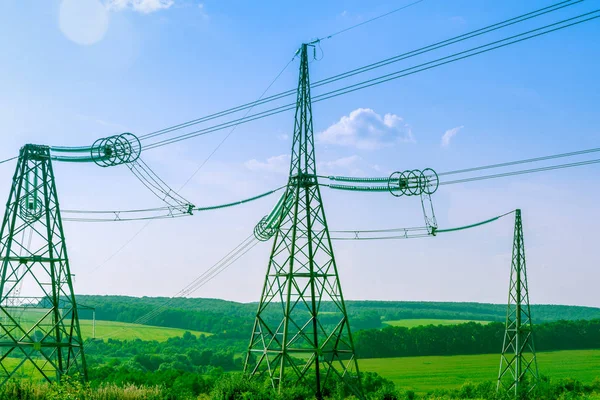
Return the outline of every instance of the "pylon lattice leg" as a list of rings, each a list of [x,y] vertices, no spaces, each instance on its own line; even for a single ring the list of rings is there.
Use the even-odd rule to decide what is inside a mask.
[[[530,309],[522,223],[521,210],[517,209],[515,213],[515,224],[508,303],[505,334],[501,357],[497,388],[514,392],[516,397],[520,392],[532,390],[538,379],[538,371],[533,334],[533,327]]]
[[[58,200],[48,146],[26,145],[21,150],[0,233],[0,386],[12,377],[26,375],[42,378],[50,382],[57,382],[65,375],[80,374],[81,378],[86,379],[87,373],[84,352]]]
[[[263,376],[268,378],[275,389],[300,381],[314,383],[316,398],[322,398],[324,386],[334,378],[343,380],[355,394],[362,398],[357,361],[346,309],[319,188],[317,181],[308,67],[307,44],[302,47],[296,112],[289,181],[285,195],[292,205],[282,213],[275,236],[263,290],[254,325],[245,366],[245,373],[252,377]]]

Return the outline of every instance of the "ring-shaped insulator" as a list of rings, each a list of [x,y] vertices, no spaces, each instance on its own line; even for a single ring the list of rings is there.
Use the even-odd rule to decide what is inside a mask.
[[[403,194],[409,196],[410,196],[410,191],[408,190],[409,184],[409,171],[402,171],[400,175],[398,180],[398,184],[401,189]]]
[[[141,145],[139,139],[134,135],[130,133],[124,133],[120,135],[114,135],[109,137],[96,140],[92,146],[91,151],[91,158],[96,164],[102,167],[107,167],[129,163],[135,161],[139,158],[141,151]]]
[[[268,241],[275,233],[275,228],[268,226],[267,222],[267,218],[265,215],[254,228],[254,237],[260,241]]]
[[[19,207],[20,209],[19,215],[24,221],[29,223],[34,222],[41,218],[44,209],[42,200],[39,197],[27,196],[20,201]]]
[[[407,195],[412,196],[419,194],[419,188],[418,183],[419,179],[420,171],[416,170],[412,170],[410,171],[406,171],[407,183]]]
[[[104,162],[104,150],[103,152],[105,138],[101,138],[96,140],[93,144],[91,148],[91,154],[90,154],[93,161],[98,165],[103,167],[107,166]]]
[[[425,183],[423,189],[424,193],[430,195],[436,192],[439,186],[439,176],[434,170],[430,168],[423,169],[423,174],[425,177]]]
[[[419,175],[419,194],[423,194],[425,191],[426,179],[425,175],[423,171],[418,171]]]
[[[104,150],[106,155],[108,155],[108,160],[109,166],[120,164],[121,162],[120,158],[123,151],[123,148],[121,144],[121,141],[117,135],[108,138]]]
[[[120,135],[116,136],[115,146],[116,152],[117,164],[122,164],[126,162],[129,157],[130,150],[130,146],[129,142],[125,138]]]
[[[128,144],[128,150],[129,148],[128,157],[125,162],[128,163],[136,161],[139,157],[141,153],[141,142],[136,136],[131,133],[127,132],[120,135],[120,137],[126,140]]]
[[[394,183],[394,182],[398,182],[400,174],[402,174],[398,171],[394,171],[390,176],[387,183],[388,190],[393,196],[398,197],[402,197],[403,193],[400,189],[398,183]]]

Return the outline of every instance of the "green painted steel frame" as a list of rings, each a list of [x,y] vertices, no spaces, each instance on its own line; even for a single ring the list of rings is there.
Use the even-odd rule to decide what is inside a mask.
[[[0,386],[29,365],[32,372],[40,374],[47,382],[60,382],[63,375],[79,375],[81,379],[87,379],[87,370],[64,234],[49,147],[28,144],[21,149],[0,233]],[[34,313],[33,322],[22,322],[20,316],[26,310]],[[36,295],[22,296],[20,292],[25,281]],[[29,239],[25,240],[25,232],[29,232]],[[19,360],[15,366],[12,362],[15,358]]]
[[[261,377],[268,378],[273,388],[278,389],[302,381],[314,383],[316,399],[322,399],[327,382],[334,376],[342,379],[356,396],[363,398],[360,382],[360,376],[349,322],[321,197],[320,188],[317,181],[307,49],[311,45],[303,44],[301,50],[301,58],[289,179],[283,199],[291,199],[289,206],[282,207],[275,233],[271,255],[246,359],[244,371],[251,378]]]
[[[500,362],[500,366],[497,385],[497,389],[501,389],[514,393],[515,397],[519,396],[521,392],[528,392],[535,386],[539,378],[533,335],[533,327],[529,299],[521,210],[517,209],[515,213],[515,223],[507,313],[506,328]]]

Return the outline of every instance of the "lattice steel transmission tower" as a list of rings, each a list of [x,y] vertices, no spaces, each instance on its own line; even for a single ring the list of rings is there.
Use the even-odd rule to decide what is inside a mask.
[[[505,335],[501,357],[497,388],[513,392],[517,397],[521,392],[531,390],[538,381],[538,371],[533,334],[533,328],[530,309],[524,244],[521,212],[518,208],[515,212],[515,224],[507,314]]]
[[[83,380],[88,377],[73,287],[49,147],[28,144],[21,149],[0,232],[0,264],[0,385],[5,383],[10,377],[26,374],[31,377],[40,376],[49,382],[59,382],[62,376],[78,374]]]
[[[251,377],[263,376],[268,378],[275,390],[302,381],[314,384],[317,400],[323,397],[325,387],[332,378],[343,380],[354,394],[362,398],[358,366],[351,331],[317,179],[308,62],[308,49],[311,44],[302,44],[301,58],[289,179],[284,202],[291,203],[279,217],[264,285],[254,325],[244,370]]]

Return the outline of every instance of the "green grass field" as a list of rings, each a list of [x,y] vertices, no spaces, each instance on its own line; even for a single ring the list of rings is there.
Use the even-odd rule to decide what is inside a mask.
[[[500,354],[489,354],[487,355],[408,357],[392,358],[364,359],[359,361],[359,365],[362,371],[373,371],[394,382],[400,388],[421,393],[439,388],[444,389],[458,388],[467,381],[478,382],[496,380],[499,368]],[[586,383],[591,383],[596,377],[600,377],[600,350],[575,350],[571,351],[542,352],[537,354],[539,370],[540,374],[555,378],[574,378]]]
[[[466,323],[470,322],[474,322],[484,324],[490,323],[490,321],[472,320],[459,320],[437,319],[404,319],[400,320],[384,321],[385,324],[393,326],[400,327],[412,328],[417,326],[434,325],[454,325]]]
[[[127,340],[139,339],[148,341],[152,340],[161,341],[165,341],[169,338],[183,335],[187,331],[183,329],[143,325],[111,321],[96,321],[96,339],[106,339],[110,338],[114,339]],[[92,338],[93,329],[91,320],[80,320],[80,326],[82,331],[82,335],[84,339]],[[196,336],[203,335],[211,335],[210,333],[195,331],[189,331]]]
[[[153,326],[112,321],[96,320],[96,339],[105,339],[135,340],[133,339],[164,341],[171,337],[181,336],[185,333],[186,329]],[[26,328],[45,316],[48,311],[42,310],[26,310],[18,316],[20,321]],[[92,320],[84,319],[80,319],[80,325],[84,339],[91,339],[93,332],[93,324]],[[211,335],[210,333],[195,331],[189,331],[195,335]],[[52,319],[47,316],[45,323],[50,324]]]

